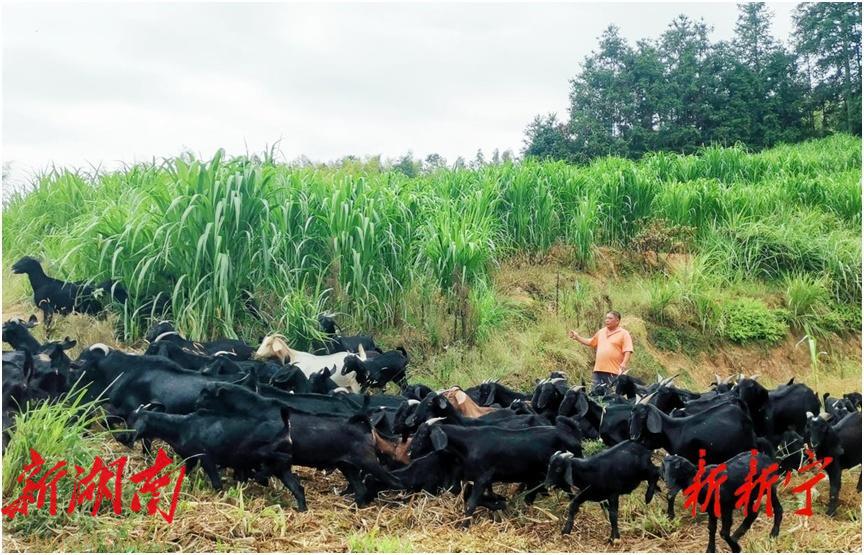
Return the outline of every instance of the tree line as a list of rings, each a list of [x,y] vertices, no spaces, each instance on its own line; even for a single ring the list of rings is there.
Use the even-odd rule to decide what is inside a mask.
[[[555,158],[580,164],[598,156],[612,155],[636,158],[647,152],[661,150],[689,153],[704,145],[742,143],[753,150],[843,131],[861,136],[861,2],[798,4],[794,14],[794,40],[787,48],[770,34],[771,12],[763,2],[741,4],[732,41],[709,41],[710,26],[682,15],[677,17],[657,40],[644,39],[630,45],[612,24],[600,35],[598,48],[585,58],[581,69],[570,82],[569,121],[560,121],[555,114],[538,115],[527,127],[523,154],[527,157]]]

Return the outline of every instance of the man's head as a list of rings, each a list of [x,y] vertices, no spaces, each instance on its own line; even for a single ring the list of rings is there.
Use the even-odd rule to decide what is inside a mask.
[[[609,311],[605,316],[604,323],[608,330],[615,330],[619,326],[621,317],[620,313],[616,311]]]

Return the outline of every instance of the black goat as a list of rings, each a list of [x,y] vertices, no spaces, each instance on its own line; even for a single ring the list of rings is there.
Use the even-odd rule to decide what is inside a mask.
[[[188,352],[199,355],[207,355],[214,356],[219,354],[234,358],[241,361],[248,361],[256,350],[241,340],[227,339],[199,343],[188,340],[181,335],[170,322],[162,321],[150,328],[145,336],[145,340],[150,344],[145,354],[157,354],[161,342],[173,342]]]
[[[492,406],[494,403],[501,407],[510,407],[514,401],[522,401],[530,399],[530,395],[510,388],[496,381],[486,381],[478,386],[478,395],[475,401],[482,406]]]
[[[367,491],[359,473],[364,472],[390,487],[399,488],[399,482],[379,464],[368,419],[363,413],[348,418],[318,414],[310,414],[291,409],[290,418],[290,432],[292,464],[322,469],[339,469],[352,486],[358,506],[364,506],[368,501]],[[276,421],[287,406],[279,401],[262,397],[251,391],[236,387],[209,387],[201,394],[197,406],[202,409],[208,409],[222,415],[248,415],[262,422]]]
[[[34,354],[40,350],[42,345],[33,336],[29,330],[36,326],[38,322],[35,315],[31,315],[28,321],[17,319],[11,319],[3,323],[2,332],[2,337],[4,342],[8,343],[16,350],[28,350]]]
[[[263,467],[277,476],[294,496],[300,511],[306,511],[305,497],[301,484],[291,471],[292,442],[288,408],[283,408],[276,419],[261,418],[253,414],[234,414],[227,415],[208,410],[198,410],[189,414],[177,415],[145,410],[139,407],[128,416],[128,425],[132,432],[122,435],[123,442],[130,446],[137,440],[160,439],[167,442],[180,457],[186,459],[186,468],[188,472],[199,462],[212,483],[213,489],[222,490],[222,485],[218,470],[219,465],[243,471]]]
[[[633,409],[630,421],[630,439],[643,441],[650,449],[664,447],[668,453],[680,455],[695,463],[699,457],[699,450],[707,450],[706,463],[720,463],[745,449],[756,447],[756,440],[752,422],[745,409],[737,404],[727,404],[718,406],[692,416],[677,418],[670,417],[655,407],[647,404],[637,404]]]
[[[726,468],[725,472],[726,480],[719,485],[719,498],[721,527],[720,534],[734,552],[740,552],[741,548],[737,541],[748,531],[758,515],[761,504],[755,511],[751,505],[739,527],[730,535],[733,513],[738,498],[736,491],[745,483],[754,463],[757,476],[774,464],[770,457],[764,454],[745,451],[725,461]],[[670,491],[678,492],[691,486],[697,473],[697,466],[684,457],[669,455],[663,461],[662,470],[664,479]],[[707,483],[704,483],[695,500],[701,505],[708,504],[708,521],[709,537],[707,552],[716,552],[715,540],[718,517],[713,512],[713,501],[706,499],[709,492]],[[777,537],[783,517],[783,509],[778,497],[775,484],[771,485],[770,500],[773,511],[773,526],[770,533],[770,537]],[[715,469],[717,465],[708,465],[704,470],[706,477]]]
[[[620,539],[618,527],[618,505],[620,496],[631,493],[643,480],[648,483],[645,499],[646,504],[652,500],[660,474],[658,469],[651,462],[651,450],[636,442],[626,441],[585,459],[579,458],[571,452],[557,452],[549,460],[546,478],[546,486],[562,488],[569,493],[574,486],[579,490],[570,503],[566,522],[562,530],[562,534],[570,534],[575,515],[581,504],[587,501],[606,502],[611,526],[611,540]]]
[[[337,368],[333,367],[334,368],[324,368],[308,376],[308,393],[327,395],[335,390],[339,387],[330,377],[335,374]]]
[[[559,415],[573,418],[578,422],[586,437],[593,439],[599,436],[607,446],[612,446],[627,440],[629,436],[629,422],[634,405],[624,402],[614,403],[602,406],[585,393],[584,385],[569,389],[559,407]]]
[[[827,513],[830,517],[835,514],[838,504],[842,470],[851,468],[861,464],[862,456],[861,443],[862,439],[861,420],[861,413],[857,412],[847,415],[844,419],[832,426],[827,420],[826,415],[815,416],[811,413],[807,412],[808,424],[808,442],[819,460],[830,457],[834,460],[824,469],[828,475],[830,484],[829,502]],[[856,491],[861,492],[861,478],[860,474]]]
[[[557,415],[559,407],[568,389],[566,380],[562,378],[543,379],[538,383],[532,396],[531,405],[535,412],[539,415],[546,417],[550,422],[554,422]]]
[[[46,327],[50,327],[54,313],[65,314],[76,312],[97,315],[105,308],[105,300],[112,299],[122,303],[126,302],[128,295],[119,283],[112,280],[107,280],[94,287],[85,283],[67,282],[48,277],[37,259],[26,256],[16,262],[12,267],[13,274],[27,274],[34,294],[34,303],[43,313],[43,321]]]
[[[362,360],[356,356],[350,355],[346,357],[341,372],[343,377],[355,371],[355,379],[364,389],[369,387],[384,388],[388,382],[397,383],[401,388],[407,385],[405,369],[409,361],[408,354],[402,346],[395,350],[384,353],[372,359]]]
[[[461,426],[498,426],[513,429],[519,429],[536,426],[550,425],[546,418],[536,414],[518,415],[507,409],[496,410],[477,418],[462,416],[444,395],[433,392],[417,405],[412,412],[406,413],[404,421],[398,429],[404,435],[422,425],[422,423],[432,418],[444,418],[448,424],[457,424]]]
[[[852,400],[845,397],[837,398],[832,398],[829,393],[826,392],[823,396],[823,406],[825,411],[829,414],[831,418],[829,422],[833,424],[838,422],[848,415],[857,410]]]
[[[345,351],[355,353],[359,352],[361,345],[367,353],[368,358],[375,358],[375,355],[381,352],[380,348],[375,344],[374,339],[370,336],[359,335],[351,336],[337,335],[337,328],[341,333],[341,329],[331,315],[322,314],[317,317],[321,329],[327,336],[324,342],[314,342],[311,350],[312,354],[322,355],[327,354],[332,354]]]
[[[407,399],[411,399],[421,401],[430,393],[434,393],[433,389],[423,384],[407,384],[403,386],[402,385],[400,394]]]
[[[468,518],[474,513],[484,492],[495,482],[512,482],[524,484],[530,489],[525,501],[530,503],[543,483],[549,458],[558,450],[568,450],[581,454],[581,435],[575,422],[560,416],[554,426],[541,426],[518,430],[513,430],[495,426],[476,428],[441,424],[436,422],[423,424],[413,438],[410,450],[412,460],[435,451],[445,451],[456,459],[461,466],[463,480],[474,482],[472,492],[466,503],[465,514]]]

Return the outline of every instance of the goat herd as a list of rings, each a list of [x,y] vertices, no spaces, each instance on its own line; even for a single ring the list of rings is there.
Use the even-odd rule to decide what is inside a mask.
[[[64,352],[77,344],[71,339],[41,343],[29,332],[38,319],[6,321],[2,338],[16,350],[3,352],[3,446],[20,408],[40,400],[55,401],[76,388],[87,387],[86,399],[100,402],[118,440],[130,447],[139,440],[147,453],[154,438],[164,441],[184,460],[188,471],[200,464],[215,489],[222,489],[221,469],[231,468],[237,481],[253,479],[266,486],[272,476],[280,480],[295,498],[298,510],[307,510],[304,489],[291,467],[298,466],[341,471],[358,506],[367,505],[383,490],[465,492],[465,527],[478,506],[499,511],[508,500],[491,489],[498,482],[521,484],[528,504],[549,488],[562,488],[571,498],[563,533],[571,532],[578,507],[586,501],[602,502],[608,510],[612,539],[618,538],[618,500],[646,481],[645,503],[651,502],[661,477],[665,483],[669,517],[674,516],[675,495],[692,483],[701,451],[708,465],[727,464],[726,479],[720,487],[720,534],[734,552],[741,551],[738,542],[757,516],[751,511],[734,533],[730,533],[736,491],[752,471],[750,449],[759,450],[754,460],[759,473],[777,461],[782,473],[801,467],[805,443],[822,459],[830,456],[828,515],[837,510],[842,471],[861,464],[861,394],[819,398],[808,386],[793,381],[769,391],[753,378],[717,379],[709,392],[697,393],[673,386],[671,377],[649,385],[627,374],[606,386],[571,385],[560,371],[537,383],[533,391],[517,391],[492,380],[464,390],[457,387],[438,392],[422,384],[409,384],[405,373],[409,358],[404,348],[383,352],[369,336],[341,336],[332,317],[322,315],[318,320],[327,339],[306,353],[291,348],[285,336],[266,336],[257,349],[237,339],[203,343],[186,340],[169,322],[160,322],[148,331],[146,353],[133,355],[98,343],[85,348],[74,362]],[[609,448],[583,458],[582,440],[598,438]],[[773,537],[778,534],[783,514],[774,484],[771,488],[774,516]],[[709,551],[714,551],[717,517],[708,512]],[[667,454],[660,469],[652,463],[653,450],[663,448]],[[399,385],[399,395],[382,393],[389,382]]]

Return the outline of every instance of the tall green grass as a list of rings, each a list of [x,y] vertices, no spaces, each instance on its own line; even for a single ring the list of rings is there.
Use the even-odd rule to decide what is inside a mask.
[[[856,308],[861,298],[861,139],[840,135],[753,154],[739,147],[706,149],[692,156],[656,152],[637,162],[606,157],[581,168],[558,162],[505,163],[474,170],[443,170],[414,178],[365,166],[337,169],[291,167],[274,162],[273,156],[228,158],[220,151],[207,161],[185,156],[94,175],[57,170],[40,177],[29,190],[10,196],[3,209],[4,267],[26,253],[43,257],[52,273],[79,280],[120,279],[132,296],[123,313],[124,340],[139,338],[153,305],[145,304],[157,294],[170,296],[173,318],[187,335],[200,339],[219,336],[256,338],[269,331],[282,331],[301,344],[314,338],[314,311],[337,311],[351,325],[373,331],[422,316],[434,288],[449,301],[449,309],[471,320],[461,327],[467,335],[500,320],[500,306],[488,292],[488,273],[502,258],[519,252],[540,256],[558,243],[571,250],[576,265],[591,265],[598,245],[626,248],[644,225],[657,218],[696,229],[695,251],[702,256],[706,271],[728,280],[761,279],[782,286],[786,275],[827,276],[832,301]],[[711,300],[692,289],[680,293],[706,323],[711,319]]]

